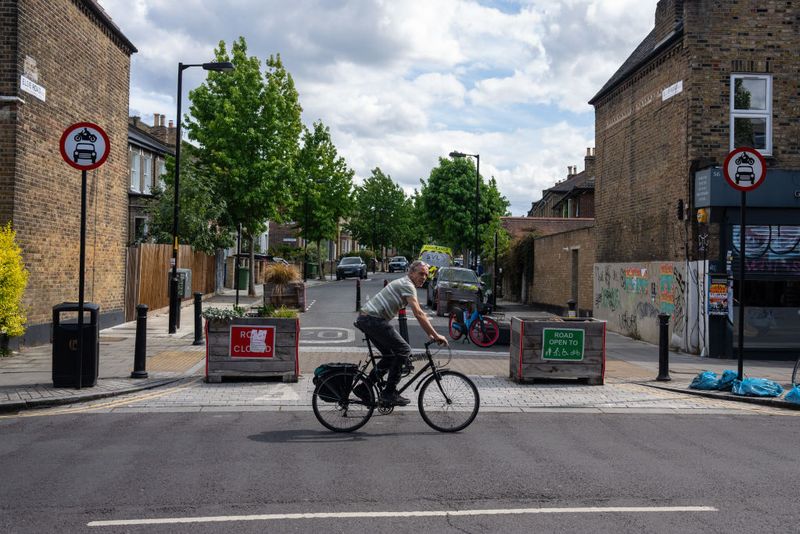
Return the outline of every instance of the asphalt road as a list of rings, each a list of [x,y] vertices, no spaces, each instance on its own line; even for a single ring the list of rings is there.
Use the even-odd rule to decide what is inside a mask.
[[[341,435],[324,431],[309,412],[242,412],[211,414],[82,414],[0,419],[0,532],[18,534],[50,532],[145,533],[268,532],[727,532],[795,532],[800,521],[797,491],[800,469],[797,456],[800,428],[793,417],[697,415],[482,414],[464,433],[449,435],[432,432],[414,412],[376,417],[359,433]],[[153,524],[132,524],[147,519]]]
[[[364,347],[363,334],[354,328],[353,323],[357,317],[356,306],[356,278],[348,278],[307,288],[307,312],[302,315],[301,342],[306,346],[333,347]],[[392,281],[406,273],[381,273],[369,273],[367,280],[361,280],[361,305],[383,288],[384,280]],[[418,299],[437,331],[449,339],[448,333],[448,319],[444,317],[436,317],[435,312],[425,305],[426,299],[426,289],[417,289]],[[427,337],[408,308],[407,314],[410,345],[415,349],[422,349]],[[507,353],[508,345],[497,345],[487,348],[482,348],[463,340],[451,341],[453,349],[486,352],[500,352]],[[392,322],[397,326],[397,318]]]

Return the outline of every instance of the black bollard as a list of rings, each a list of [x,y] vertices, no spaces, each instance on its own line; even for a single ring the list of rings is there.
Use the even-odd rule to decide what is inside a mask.
[[[361,286],[360,279],[356,279],[356,311],[360,311],[361,307]]]
[[[131,378],[147,378],[148,374],[146,371],[146,330],[148,306],[144,304],[140,304],[136,306],[137,312],[136,334],[135,341],[134,369],[131,374]]]
[[[658,314],[659,322],[659,367],[657,381],[671,381],[669,374],[668,345],[668,335],[670,314]]]
[[[571,299],[567,301],[568,308],[567,317],[570,318],[575,318],[577,317],[576,306],[577,302],[573,299]]]
[[[409,341],[408,329],[406,311],[407,308],[403,307],[399,310],[398,314],[399,332],[402,338],[408,343]]]
[[[201,315],[202,311],[202,292],[194,292],[194,340],[193,345],[204,345],[202,329],[202,319]]]
[[[388,284],[388,280],[386,279],[384,279],[383,283],[383,287],[386,287]]]

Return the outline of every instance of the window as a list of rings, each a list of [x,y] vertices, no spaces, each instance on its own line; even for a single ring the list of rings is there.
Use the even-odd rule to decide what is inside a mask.
[[[134,242],[142,242],[147,238],[148,230],[147,218],[143,217],[134,217]]]
[[[153,179],[152,165],[153,161],[152,154],[142,154],[142,187],[141,192],[145,194],[151,194],[152,191]]]
[[[156,169],[157,167],[157,179],[160,187],[163,192],[165,185],[163,176],[167,173],[165,161],[163,158],[157,158]]]
[[[730,100],[731,117],[730,150],[744,146],[748,146],[756,149],[764,155],[772,155],[771,117],[772,79],[769,75],[736,74],[731,76],[731,95]]]
[[[129,160],[130,182],[130,190],[138,192],[140,191],[140,182],[141,178],[140,163],[140,150],[129,146]]]

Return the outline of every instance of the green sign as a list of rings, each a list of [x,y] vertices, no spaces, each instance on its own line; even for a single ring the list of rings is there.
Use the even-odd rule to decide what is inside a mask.
[[[585,331],[582,329],[558,328],[544,328],[542,340],[542,360],[549,360],[582,361],[584,356],[584,341]]]

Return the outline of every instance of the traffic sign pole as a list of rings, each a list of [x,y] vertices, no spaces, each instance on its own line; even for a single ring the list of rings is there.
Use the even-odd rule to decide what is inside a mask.
[[[85,245],[86,223],[86,201],[87,179],[87,170],[82,170],[81,197],[80,239],[79,279],[78,324],[77,352],[78,352],[78,390],[82,388],[83,338],[84,308],[85,272]]]
[[[740,275],[739,284],[739,313],[738,336],[738,380],[743,380],[744,331],[745,292],[744,289],[746,266],[745,257],[746,259],[746,242],[745,238],[746,222],[746,191],[741,191],[741,197],[740,220],[740,254],[739,271]]]

